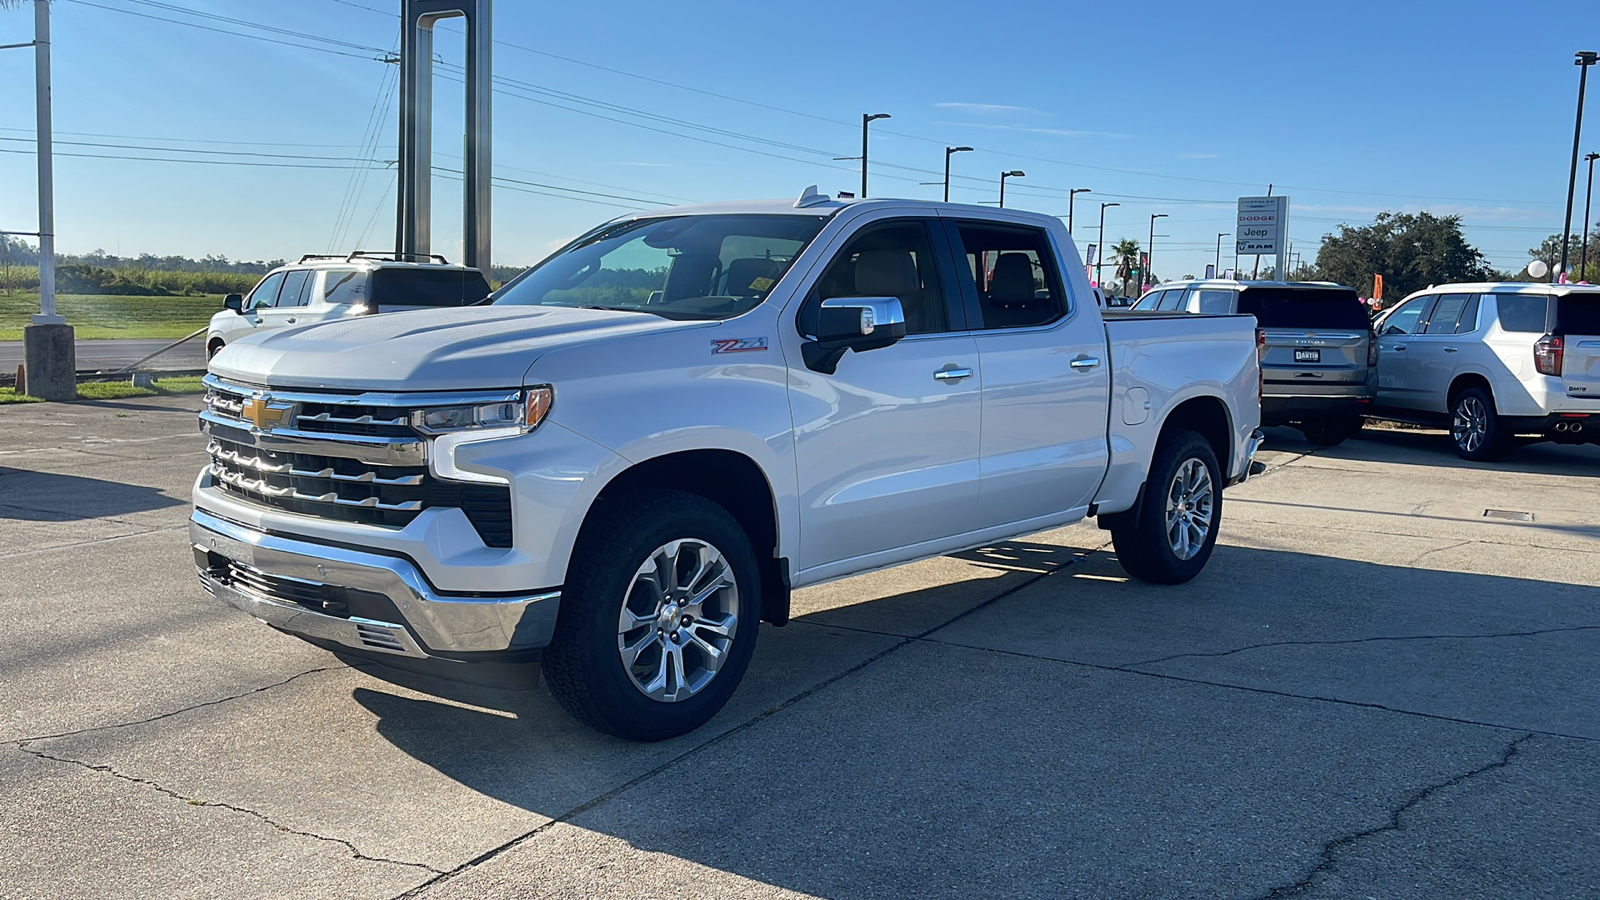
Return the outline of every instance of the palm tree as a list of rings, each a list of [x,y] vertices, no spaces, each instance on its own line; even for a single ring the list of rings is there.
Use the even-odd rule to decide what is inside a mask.
[[[1116,262],[1115,276],[1122,281],[1122,296],[1136,296],[1138,292],[1136,286],[1132,284],[1133,274],[1139,263],[1140,243],[1134,239],[1122,239],[1112,249],[1112,254]]]

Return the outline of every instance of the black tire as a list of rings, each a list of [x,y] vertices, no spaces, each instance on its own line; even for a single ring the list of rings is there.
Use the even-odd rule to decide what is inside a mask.
[[[553,640],[542,659],[542,671],[554,697],[575,718],[603,732],[631,740],[657,741],[687,733],[711,719],[729,699],[746,671],[757,638],[761,591],[759,569],[748,538],[732,515],[717,504],[688,492],[652,489],[597,508],[587,522],[571,560]],[[732,581],[731,596],[726,584],[709,596],[706,617],[691,623],[690,609],[658,598],[641,570],[663,556],[657,553],[680,541],[679,554],[694,553],[690,566],[707,557],[697,548],[708,547],[721,558]],[[690,690],[684,698],[651,697],[634,679],[640,670],[656,667],[664,692]],[[717,667],[703,649],[723,640],[712,628],[727,627],[730,612],[734,617]],[[685,569],[675,562],[670,596],[686,597],[697,585],[675,586]],[[652,622],[622,633],[622,615],[625,605],[637,619]],[[699,688],[680,681],[671,660],[674,655],[691,682],[710,673]],[[712,587],[720,570],[712,564],[698,583],[703,589]],[[625,642],[635,655],[631,666],[623,660]]]
[[[1177,430],[1164,437],[1156,449],[1146,484],[1134,509],[1108,517],[1115,551],[1122,567],[1131,576],[1140,580],[1160,584],[1182,584],[1194,578],[1204,567],[1214,549],[1221,518],[1223,481],[1215,453],[1208,441],[1193,431]],[[1170,495],[1177,499],[1175,491],[1180,470],[1191,473],[1190,463],[1198,463],[1209,480],[1209,515],[1202,537],[1189,557],[1185,558],[1174,547],[1174,539],[1169,535],[1167,502]],[[1185,499],[1177,504],[1187,510],[1191,500]],[[1191,529],[1183,532],[1192,537]]]
[[[1361,430],[1364,425],[1364,420],[1361,416],[1343,415],[1334,415],[1300,423],[1298,427],[1309,442],[1319,446],[1335,446],[1343,442]]]
[[[1489,461],[1503,456],[1510,447],[1511,437],[1497,413],[1492,395],[1488,390],[1478,387],[1469,387],[1459,393],[1451,402],[1451,440],[1460,458],[1472,461]]]
[[[207,352],[207,359],[208,363],[225,345],[224,342],[217,340],[208,345]]]

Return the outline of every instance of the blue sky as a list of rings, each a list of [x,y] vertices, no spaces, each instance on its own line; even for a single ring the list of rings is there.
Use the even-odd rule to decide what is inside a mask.
[[[1007,204],[1064,216],[1069,188],[1095,189],[1077,197],[1075,231],[1080,247],[1095,240],[1099,202],[1109,202],[1105,238],[1146,240],[1157,212],[1155,267],[1163,278],[1204,271],[1241,195],[1288,193],[1294,249],[1312,257],[1321,235],[1388,209],[1462,215],[1468,237],[1501,269],[1520,269],[1528,249],[1562,226],[1577,82],[1573,51],[1600,48],[1600,5],[1590,2],[1364,2],[1269,4],[994,2],[661,2],[555,3],[498,0],[494,68],[508,92],[495,95],[493,157],[504,184],[494,192],[495,262],[529,264],[576,231],[630,209],[688,201],[796,195],[809,183],[831,192],[858,189],[858,164],[830,159],[858,154],[861,113],[892,113],[872,128],[872,195],[937,199],[945,144],[979,148],[954,157],[952,200],[994,202],[999,171],[1025,170],[1007,186]],[[57,0],[53,8],[58,247],[64,252],[176,253],[253,259],[392,244],[395,125],[394,67],[373,57],[395,46],[399,0]],[[35,229],[31,52],[0,50],[0,230]],[[458,167],[459,84],[437,84],[436,164]],[[435,183],[435,249],[459,258],[460,183],[442,178]],[[32,38],[32,5],[0,12],[0,45]],[[1600,147],[1600,76],[1595,79],[1583,151]],[[435,48],[447,64],[462,60],[459,26],[440,35]],[[90,158],[66,154],[154,157],[169,161]]]

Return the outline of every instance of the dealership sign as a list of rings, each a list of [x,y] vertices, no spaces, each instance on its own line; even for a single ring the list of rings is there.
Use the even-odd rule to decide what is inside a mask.
[[[1241,255],[1255,254],[1277,255],[1286,250],[1288,202],[1288,196],[1267,196],[1263,197],[1241,197],[1238,201],[1236,238],[1237,253]]]

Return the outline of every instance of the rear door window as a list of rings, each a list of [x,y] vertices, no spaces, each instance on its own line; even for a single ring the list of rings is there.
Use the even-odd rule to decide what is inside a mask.
[[[1046,233],[1040,229],[957,220],[954,224],[954,235],[959,244],[957,266],[960,278],[971,288],[978,302],[977,311],[983,330],[1040,326],[1061,319],[1069,310]],[[959,264],[962,255],[967,265]]]
[[[468,270],[413,268],[380,268],[371,274],[371,299],[379,306],[458,307],[474,304],[484,299],[489,293],[488,283],[481,272]]]
[[[313,271],[301,269],[289,272],[286,276],[276,304],[276,308],[285,308],[303,306],[309,301],[308,283],[311,279]]]
[[[1161,310],[1166,310],[1171,311],[1184,309],[1184,299],[1186,295],[1186,291],[1182,289],[1175,289],[1166,291],[1157,308]]]
[[[1557,318],[1556,329],[1558,333],[1591,336],[1600,335],[1600,292],[1574,292],[1557,299]]]
[[[1480,303],[1480,295],[1473,295],[1459,318],[1455,331],[1458,334],[1469,334],[1477,331],[1478,323],[1478,314]]]
[[[1547,329],[1547,297],[1542,295],[1496,294],[1499,321],[1502,329],[1508,332],[1543,334]]]
[[[1367,330],[1371,321],[1364,306],[1353,289],[1323,288],[1262,288],[1246,288],[1240,295],[1238,313],[1255,315],[1260,328]]]
[[[1446,294],[1440,296],[1428,320],[1424,333],[1431,334],[1456,334],[1457,324],[1471,296],[1466,294]]]

